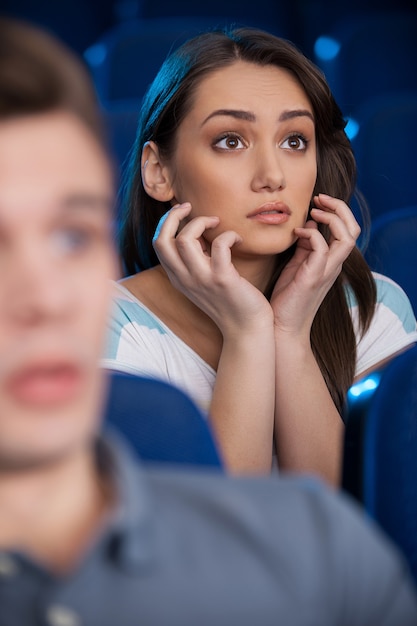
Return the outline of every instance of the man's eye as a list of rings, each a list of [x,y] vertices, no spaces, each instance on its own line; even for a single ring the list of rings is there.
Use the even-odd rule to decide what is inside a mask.
[[[245,147],[240,137],[234,134],[227,134],[222,137],[216,141],[215,146],[218,148],[225,150],[234,150],[239,149]]]
[[[55,253],[60,255],[73,254],[82,251],[89,246],[91,239],[91,235],[89,231],[83,229],[71,228],[66,229],[62,229],[54,232],[52,236],[52,243]]]
[[[308,144],[308,140],[300,134],[294,134],[287,138],[281,145],[282,148],[297,151],[301,151],[306,150]]]

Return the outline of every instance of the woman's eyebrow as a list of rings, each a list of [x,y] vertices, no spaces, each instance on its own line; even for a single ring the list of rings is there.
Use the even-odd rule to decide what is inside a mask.
[[[208,115],[208,117],[202,122],[201,127],[210,119],[216,116],[227,116],[242,120],[253,122],[257,119],[254,113],[248,111],[231,109],[220,109],[214,111]]]
[[[243,110],[227,109],[218,109],[209,114],[202,123],[202,127],[207,121],[216,116],[228,116],[237,119],[252,122],[256,121],[256,115],[252,112]],[[299,117],[308,117],[314,122],[313,114],[308,109],[296,109],[292,110],[287,110],[282,112],[277,120],[280,122]]]
[[[302,117],[304,116],[309,117],[314,123],[314,118],[312,113],[309,110],[305,109],[297,109],[293,110],[289,110],[283,111],[280,115],[278,119],[280,122],[284,121],[298,117]]]

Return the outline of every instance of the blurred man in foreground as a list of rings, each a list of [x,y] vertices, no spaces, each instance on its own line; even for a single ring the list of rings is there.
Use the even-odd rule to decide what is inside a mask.
[[[0,625],[101,626],[155,625],[188,626],[273,625],[409,625],[417,623],[416,595],[404,564],[396,552],[351,506],[310,479],[235,479],[203,473],[142,468],[119,439],[99,436],[106,387],[105,374],[97,366],[102,350],[110,297],[110,279],[117,274],[112,236],[113,176],[102,138],[92,87],[81,66],[67,50],[35,29],[0,19]]]

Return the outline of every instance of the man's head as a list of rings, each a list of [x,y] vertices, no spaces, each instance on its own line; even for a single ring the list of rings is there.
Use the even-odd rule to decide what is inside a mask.
[[[57,459],[88,443],[96,429],[104,394],[104,379],[97,366],[103,343],[110,296],[110,278],[116,275],[116,262],[112,239],[113,176],[104,145],[94,93],[87,74],[79,61],[52,38],[31,27],[0,19],[0,470],[35,467]]]

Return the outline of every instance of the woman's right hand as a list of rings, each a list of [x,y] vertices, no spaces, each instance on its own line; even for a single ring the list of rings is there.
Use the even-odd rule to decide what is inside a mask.
[[[219,223],[219,217],[200,216],[190,220],[180,230],[180,225],[187,217],[192,209],[189,202],[174,207],[161,218],[155,233],[153,244],[157,255],[173,286],[181,292],[209,316],[216,324],[223,334],[256,330],[265,324],[273,324],[273,315],[272,308],[262,292],[241,276],[233,265],[231,257],[231,248],[242,240],[235,231],[226,231],[220,234],[209,244],[204,237],[205,231],[216,227]]]
[[[181,292],[211,318],[221,333],[223,339],[210,408],[210,419],[219,444],[225,466],[231,473],[269,473],[271,469],[275,392],[275,356],[273,314],[272,307],[262,293],[249,282],[240,276],[231,259],[231,248],[240,242],[238,234],[232,231],[222,232],[209,243],[204,236],[207,230],[215,228],[219,223],[219,217],[199,216],[184,223],[191,212],[190,203],[173,207],[161,220],[154,236],[154,247],[159,259],[173,286]]]

